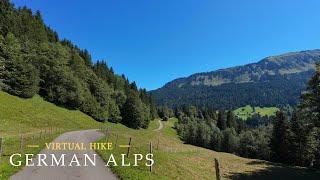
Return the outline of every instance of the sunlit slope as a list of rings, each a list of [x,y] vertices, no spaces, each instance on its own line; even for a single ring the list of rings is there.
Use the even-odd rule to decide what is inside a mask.
[[[0,136],[10,136],[20,134],[36,132],[41,129],[54,127],[55,128],[59,128],[64,131],[69,130],[82,129],[95,128],[99,127],[99,123],[95,121],[90,117],[79,111],[74,110],[70,110],[63,108],[57,106],[51,103],[47,102],[40,97],[36,96],[30,99],[24,99],[14,96],[8,94],[4,92],[0,91]]]
[[[297,179],[304,177],[315,178],[320,176],[320,173],[313,172],[303,168],[299,168],[287,167],[270,163],[265,161],[243,158],[232,154],[212,151],[207,149],[185,144],[181,141],[173,128],[176,119],[172,119],[167,122],[163,122],[165,126],[159,131],[153,131],[159,127],[159,120],[152,121],[148,129],[134,130],[126,127],[120,124],[107,124],[110,128],[108,141],[115,143],[117,140],[117,145],[124,145],[128,144],[129,138],[132,137],[132,147],[130,156],[128,162],[134,163],[133,154],[138,153],[145,154],[149,152],[149,143],[152,141],[155,164],[151,173],[149,172],[149,168],[145,166],[133,167],[112,167],[112,170],[116,173],[123,179],[210,179],[215,179],[214,158],[218,158],[220,163],[222,176],[226,179],[268,179],[272,178]],[[122,148],[117,146],[117,148],[111,151],[100,151],[99,154],[107,161],[111,152],[117,157],[121,157],[120,153],[127,154],[127,148]],[[119,158],[117,162],[122,162]],[[105,137],[104,139],[100,141],[105,141]]]

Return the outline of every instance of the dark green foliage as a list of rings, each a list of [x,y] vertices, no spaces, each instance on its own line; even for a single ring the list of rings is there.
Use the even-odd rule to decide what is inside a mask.
[[[173,110],[169,108],[166,106],[160,106],[162,107],[158,107],[157,112],[158,116],[163,119],[163,118],[168,117],[166,118],[170,118],[174,116],[174,114]]]
[[[38,72],[30,63],[26,61],[22,54],[20,44],[13,34],[9,33],[6,38],[0,37],[0,57],[3,61],[3,73],[2,71],[3,76],[4,90],[12,94],[22,97],[26,98],[31,97],[37,93],[38,89],[38,85],[39,81]]]
[[[236,129],[236,119],[234,113],[232,111],[228,111],[227,114],[227,119],[226,124],[228,128],[232,128]]]
[[[316,127],[320,127],[320,80],[320,64],[319,62],[316,66],[316,72],[315,74],[311,79],[308,84],[307,91],[304,95],[303,93],[302,100],[303,100],[300,107],[301,107],[307,117]]]
[[[148,122],[148,118],[146,113],[143,108],[145,108],[142,103],[137,93],[133,90],[127,94],[129,95],[121,110],[122,118],[123,116],[122,122],[128,126],[129,127],[137,129],[140,127],[145,127],[146,129]]]
[[[214,150],[218,151],[222,151],[222,147],[223,135],[219,128],[213,124],[212,123],[210,127],[212,131],[211,134],[211,148]]]
[[[239,128],[237,132],[234,128],[228,128],[221,130],[217,125],[219,122],[225,115],[224,111],[217,112],[214,108],[202,108],[183,106],[185,107],[179,107],[175,109],[175,114],[178,119],[178,122],[175,127],[182,140],[188,143],[219,151],[234,153],[246,157],[265,159],[270,161],[270,151],[269,144],[271,131],[269,127],[263,125],[257,129],[247,129],[246,124],[241,124],[242,120],[237,120],[229,111],[227,115],[229,119],[229,125]],[[232,117],[234,118],[233,122]]]
[[[270,160],[270,156],[271,152],[269,145],[270,137],[271,132],[269,127],[267,126],[265,127],[261,127],[257,129],[250,130],[244,131],[240,134],[239,135],[240,142],[239,145],[239,155],[243,156],[244,157],[256,158],[261,159]]]
[[[320,66],[319,62],[316,66],[316,73],[311,79],[308,84],[307,90],[302,96],[302,101],[299,107],[299,115],[294,119],[292,127],[294,132],[294,148],[295,152],[294,156],[297,157],[296,164],[309,165],[320,169],[320,102]],[[300,145],[305,147],[300,148]]]
[[[238,149],[239,144],[239,140],[237,136],[236,131],[232,128],[228,128],[223,131],[223,132],[222,151],[231,153],[235,153]]]
[[[227,127],[226,120],[226,116],[224,111],[219,111],[218,116],[217,125],[220,130],[225,130]]]
[[[312,136],[313,134],[312,128],[306,124],[305,123],[299,115],[299,112],[294,112],[294,113],[291,119],[292,142],[291,152],[292,150],[291,157],[293,161],[291,162],[295,164],[295,165],[304,166],[310,166],[311,161],[315,158],[314,155],[315,150],[316,146],[315,138]]]
[[[66,39],[60,41],[56,32],[44,24],[40,11],[34,13],[29,9],[25,7],[17,9],[7,0],[2,0],[0,4],[0,88],[12,94],[26,98],[31,97],[37,93],[48,101],[67,108],[74,109],[78,109],[99,121],[121,122],[135,128],[143,127],[144,128],[148,127],[150,119],[156,117],[156,107],[149,93],[144,90],[139,90],[135,83],[130,83],[124,75],[120,76],[116,75],[111,68],[110,69],[104,61],[99,61],[95,64],[92,63],[91,56],[87,50],[82,50],[70,41]]]
[[[275,120],[270,145],[272,152],[272,159],[277,162],[289,163],[290,161],[290,155],[289,157],[290,151],[290,140],[291,140],[289,123],[287,119],[287,118],[283,112],[278,112]]]
[[[92,65],[92,61],[91,56],[87,50],[85,49],[86,50],[81,50],[79,53],[79,54],[82,58],[83,59],[86,66],[91,67]]]
[[[255,114],[251,117],[250,117],[245,121],[247,126],[252,127],[256,127],[256,128],[262,125],[265,125],[266,126],[272,123],[273,116],[270,117],[266,116],[260,116],[260,114],[256,114],[258,113]]]

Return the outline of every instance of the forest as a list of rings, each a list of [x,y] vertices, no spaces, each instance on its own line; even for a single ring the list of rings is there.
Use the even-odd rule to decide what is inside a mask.
[[[169,84],[157,90],[151,92],[153,95],[158,105],[168,106],[173,108],[178,106],[185,105],[203,106],[214,107],[220,109],[235,109],[249,104],[253,106],[268,107],[276,106],[277,107],[296,106],[298,103],[301,90],[305,89],[307,80],[311,77],[314,71],[311,71],[283,76],[264,76],[266,80],[254,82],[242,83],[228,83],[217,86],[195,85],[191,85],[187,84],[182,86],[174,85]]]
[[[149,121],[157,116],[156,107],[149,93],[144,89],[139,89],[135,83],[130,81],[123,75],[117,75],[112,68],[108,66],[105,60],[101,60],[93,61],[89,52],[85,49],[80,48],[69,40],[65,39],[60,39],[58,35],[55,31],[45,24],[39,11],[35,12],[25,7],[17,8],[7,0],[1,0],[0,5],[0,85],[1,90],[20,97],[26,98],[30,98],[38,94],[46,100],[53,103],[66,108],[80,110],[98,121],[102,121],[120,122],[132,128],[145,128],[149,126]]]
[[[316,64],[316,73],[309,81],[307,89],[301,97],[301,101],[292,113],[279,111],[275,117],[260,117],[258,114],[245,121],[239,119],[235,117],[232,111],[217,110],[210,108],[198,108],[194,106],[182,106],[174,109],[174,113],[166,108],[162,108],[162,111],[165,116],[176,116],[179,122],[174,126],[182,140],[187,143],[223,152],[233,153],[244,157],[262,159],[275,162],[306,167],[320,168],[320,80],[320,64]]]

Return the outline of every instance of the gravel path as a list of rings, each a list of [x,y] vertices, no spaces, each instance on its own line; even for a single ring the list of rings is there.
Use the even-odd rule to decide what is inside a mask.
[[[44,167],[25,167],[19,172],[11,177],[10,179],[15,180],[114,180],[119,179],[111,171],[108,167],[105,166],[105,162],[97,155],[96,162],[96,166],[90,166],[91,165],[88,160],[89,166],[86,167],[81,166],[81,167]],[[54,140],[54,142],[74,142],[83,143],[87,146],[89,143],[97,140],[104,135],[97,130],[85,130],[83,131],[76,131],[70,132],[63,134]],[[80,151],[62,151],[44,150],[40,153],[49,156],[49,154],[55,154],[58,159],[62,153],[66,155],[66,165],[70,162],[71,157],[75,154],[80,157],[87,153],[91,157],[93,157],[93,154],[97,154],[94,151],[89,149],[89,147],[86,147],[86,150]],[[84,158],[80,158],[79,159],[80,164],[83,165],[84,163]],[[51,164],[51,159],[45,162],[49,162],[46,164]],[[36,158],[34,162],[38,162]]]

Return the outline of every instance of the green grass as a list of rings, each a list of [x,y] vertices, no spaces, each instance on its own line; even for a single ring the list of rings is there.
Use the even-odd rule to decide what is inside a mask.
[[[0,137],[4,137],[4,152],[0,162],[0,179],[7,179],[21,168],[14,167],[10,165],[8,160],[10,155],[14,153],[20,152],[20,136],[23,135],[25,142],[23,148],[23,153],[37,153],[44,147],[44,143],[52,141],[56,137],[63,132],[82,129],[89,129],[98,128],[103,125],[97,122],[90,117],[79,111],[65,109],[45,101],[41,97],[37,96],[30,99],[24,99],[10,95],[4,92],[0,91]],[[29,148],[25,146],[29,144],[41,145],[39,148]],[[42,132],[42,135],[40,139],[40,132]],[[43,135],[46,131],[46,136]]]
[[[311,172],[309,173],[307,169],[295,167],[284,167],[264,161],[239,157],[233,154],[218,152],[186,144],[181,141],[173,127],[177,119],[171,119],[167,122],[164,122],[164,127],[160,132],[152,131],[158,127],[158,120],[152,121],[148,129],[134,130],[120,124],[116,124],[106,123],[112,129],[107,142],[115,143],[118,135],[118,145],[127,145],[130,137],[132,137],[132,147],[131,154],[136,153],[140,153],[144,154],[148,153],[149,147],[149,142],[153,143],[155,165],[153,167],[153,171],[149,173],[149,168],[143,165],[138,167],[125,167],[117,166],[111,167],[112,171],[119,175],[120,179],[140,179],[189,179],[215,179],[214,158],[218,158],[221,166],[221,173],[224,179],[232,179],[240,177],[246,179],[256,179],[254,175],[262,175],[257,179],[268,179],[278,177],[298,179],[309,174],[311,178],[318,177],[320,173]],[[110,151],[97,151],[106,162],[111,153],[116,157],[117,163],[121,154],[126,154],[128,148],[122,148],[118,147]],[[277,176],[268,176],[269,170],[274,171]],[[134,163],[132,154],[126,162]],[[98,142],[104,142],[106,139],[102,139]],[[292,173],[296,175],[291,178]]]
[[[275,107],[257,107],[253,108],[252,106],[248,105],[247,106],[241,107],[235,110],[234,111],[235,115],[239,118],[243,120],[247,120],[249,118],[253,115],[256,114],[260,114],[262,116],[274,116],[279,109]]]
[[[114,143],[118,134],[118,144],[127,145],[130,137],[132,137],[132,147],[131,154],[136,153],[147,153],[150,140],[153,144],[155,165],[151,174],[147,166],[131,167],[110,167],[121,179],[215,179],[214,158],[218,158],[220,162],[221,172],[223,178],[233,179],[239,177],[247,179],[269,179],[274,178],[289,179],[298,179],[304,177],[311,179],[315,177],[319,177],[319,173],[311,172],[307,169],[295,167],[285,167],[258,160],[244,158],[236,156],[232,154],[217,152],[183,143],[178,137],[176,131],[172,128],[177,120],[171,118],[168,122],[164,122],[164,128],[160,131],[152,131],[159,126],[158,120],[151,121],[149,128],[147,129],[134,130],[120,124],[105,123],[105,126],[111,127],[111,134],[108,140]],[[20,151],[19,139],[19,135],[22,134],[27,138],[25,144],[39,144],[40,148],[23,148],[23,153],[37,153],[44,147],[44,143],[49,142],[63,132],[81,129],[88,129],[101,127],[102,124],[95,121],[88,116],[78,111],[73,111],[58,107],[45,101],[38,96],[31,99],[23,99],[0,92],[0,136],[5,138],[4,156],[1,157],[0,168],[0,180],[8,178],[20,169],[10,166],[8,162],[9,155]],[[105,160],[111,152],[117,157],[122,153],[126,153],[127,149],[119,147],[110,151],[98,151]],[[46,129],[47,133],[50,127],[59,128],[60,131],[55,131],[39,139],[40,131]],[[133,158],[131,155],[128,160],[133,163]],[[38,136],[34,139],[30,138],[35,135]],[[99,141],[105,141],[104,138]]]

